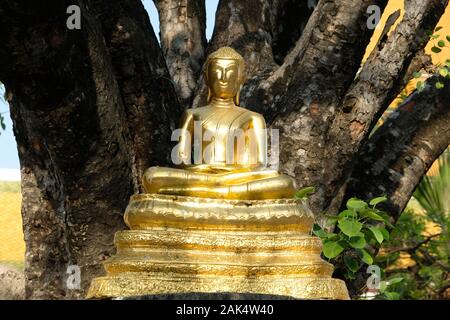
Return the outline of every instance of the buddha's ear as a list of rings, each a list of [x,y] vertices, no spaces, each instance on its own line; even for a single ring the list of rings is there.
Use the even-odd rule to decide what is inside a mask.
[[[239,106],[240,104],[240,92],[242,88],[242,83],[239,87],[239,88],[235,97],[234,98],[234,102],[236,106]]]
[[[210,102],[212,97],[210,88],[208,86],[207,104],[211,103]]]

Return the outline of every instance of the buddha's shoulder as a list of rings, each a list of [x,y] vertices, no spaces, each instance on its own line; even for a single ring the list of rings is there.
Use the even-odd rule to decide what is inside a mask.
[[[194,116],[194,117],[203,115],[208,114],[212,112],[217,112],[217,108],[208,105],[202,107],[186,109],[185,114],[187,116]],[[264,120],[263,116],[262,115],[258,113],[245,108],[236,106],[236,107],[231,108],[234,113],[244,115],[251,119]]]

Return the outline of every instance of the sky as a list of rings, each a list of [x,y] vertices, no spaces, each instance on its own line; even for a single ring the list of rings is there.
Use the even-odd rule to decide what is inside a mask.
[[[0,180],[19,180],[20,176],[18,170],[20,168],[15,140],[12,130],[12,124],[9,113],[9,107],[3,98],[4,94],[4,88],[0,86],[0,112],[5,117],[6,130],[0,133]],[[206,29],[207,38],[210,39],[214,28],[215,12],[218,4],[218,0],[206,0],[207,22],[207,31]],[[159,31],[158,14],[152,0],[143,0],[144,5],[149,14],[150,19],[156,35],[159,37]],[[402,8],[403,0],[390,0],[382,18],[381,22],[385,21],[388,15],[397,9]],[[440,25],[445,28],[441,31],[443,35],[450,34],[450,5],[446,11],[445,15],[441,19]],[[450,48],[446,48],[438,55],[433,54],[433,62],[441,62],[450,57]],[[378,27],[373,37],[375,39],[382,28]],[[431,43],[427,49],[430,54]]]

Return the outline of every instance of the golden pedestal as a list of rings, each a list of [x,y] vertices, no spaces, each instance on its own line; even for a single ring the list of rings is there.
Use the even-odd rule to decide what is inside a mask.
[[[207,293],[245,293],[279,295],[302,299],[350,299],[343,281],[331,278],[333,266],[320,258],[322,246],[321,239],[309,235],[313,222],[313,216],[307,206],[300,201],[288,199],[270,200],[228,200],[149,194],[133,195],[125,214],[125,221],[131,230],[119,232],[114,236],[117,253],[103,264],[108,275],[93,280],[87,298],[100,298],[166,294]]]

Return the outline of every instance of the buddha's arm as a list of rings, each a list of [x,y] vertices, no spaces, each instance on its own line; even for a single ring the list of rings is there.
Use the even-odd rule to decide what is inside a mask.
[[[209,198],[236,199],[248,200],[291,198],[294,196],[296,190],[295,181],[291,178],[285,175],[274,177],[270,177],[265,179],[230,185],[218,186],[193,185],[188,187],[179,187],[175,186],[171,187],[166,187],[159,189],[159,193],[186,196],[191,196]]]
[[[143,183],[145,190],[149,193],[158,193],[165,189],[165,194],[172,186],[178,190],[182,189],[189,193],[192,188],[201,187],[199,186],[211,188],[215,186],[227,186],[241,184],[280,176],[278,172],[273,170],[260,171],[256,172],[241,172],[214,174],[208,173],[204,173],[181,169],[160,167],[151,167],[145,171],[143,178]]]
[[[251,127],[249,128],[253,129],[255,136],[256,147],[257,153],[257,162],[259,166],[263,167],[267,167],[267,137],[266,124],[264,119],[261,115],[257,115],[252,118]]]
[[[186,111],[183,115],[180,122],[180,128],[182,131],[178,146],[179,146],[178,151],[178,156],[180,157],[181,163],[187,165],[191,164],[191,154],[192,146],[191,146],[193,139],[194,118],[192,112]]]

